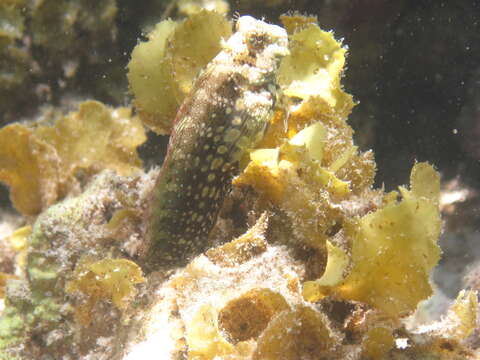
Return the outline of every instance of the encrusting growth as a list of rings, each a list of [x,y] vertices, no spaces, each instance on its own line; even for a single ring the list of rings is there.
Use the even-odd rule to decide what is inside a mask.
[[[205,240],[214,224],[221,204],[231,184],[231,180],[238,170],[239,161],[261,138],[272,113],[276,94],[276,73],[281,58],[288,54],[286,33],[284,29],[246,16],[238,20],[236,33],[224,44],[224,48],[201,73],[195,83],[189,96],[185,99],[178,112],[169,144],[167,155],[154,189],[149,213],[148,248],[143,251],[152,267],[160,263],[177,264],[183,263],[191,256],[205,250]]]
[[[331,33],[321,30],[315,18],[293,14],[280,17],[288,35],[281,29],[243,16],[232,39],[230,20],[217,13],[203,10],[185,19],[161,21],[132,54],[128,75],[139,117],[128,108],[111,109],[95,101],[82,102],[78,111],[65,116],[54,106],[33,122],[8,124],[0,132],[0,164],[0,178],[11,187],[15,206],[25,217],[17,222],[28,224],[1,241],[10,250],[0,258],[11,263],[0,271],[0,360],[45,358],[143,360],[166,359],[293,360],[304,359],[397,360],[416,359],[459,360],[478,359],[478,301],[476,291],[462,291],[441,321],[431,322],[436,299],[420,304],[434,293],[429,278],[442,253],[437,243],[442,227],[439,205],[441,190],[439,173],[429,163],[414,164],[409,185],[387,192],[373,186],[376,167],[372,151],[360,152],[353,139],[353,130],[346,121],[355,103],[341,83],[347,49]],[[162,134],[173,133],[163,170],[144,173],[136,149],[145,140],[144,125]],[[220,205],[231,184],[234,188],[221,219],[214,225]],[[239,230],[256,217],[256,223],[240,236]],[[274,106],[278,86],[284,102]],[[174,124],[175,112],[185,99]]]

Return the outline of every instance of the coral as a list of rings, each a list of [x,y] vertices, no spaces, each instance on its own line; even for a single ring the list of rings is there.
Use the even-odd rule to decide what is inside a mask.
[[[0,129],[0,138],[3,145],[0,149],[0,179],[10,187],[13,205],[22,213],[28,215],[35,215],[65,195],[79,183],[76,177],[83,171],[85,175],[96,173],[105,168],[113,169],[124,175],[130,174],[140,168],[141,162],[136,153],[136,148],[146,140],[143,128],[137,117],[131,116],[131,110],[127,108],[111,109],[98,102],[88,101],[80,104],[78,111],[56,119],[53,126],[44,125],[30,126],[15,123]]]
[[[140,43],[134,48],[128,67],[128,77],[131,89],[135,97],[135,104],[144,123],[154,131],[160,134],[166,134],[170,133],[175,115],[179,106],[191,88],[193,80],[198,73],[221,49],[221,39],[230,37],[231,31],[231,24],[225,17],[214,12],[201,11],[190,16],[182,22],[175,22],[171,20],[166,20],[157,24],[154,30],[148,34],[148,41]]]

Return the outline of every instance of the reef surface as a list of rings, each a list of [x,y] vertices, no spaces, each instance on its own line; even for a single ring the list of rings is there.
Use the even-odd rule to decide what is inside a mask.
[[[264,137],[238,159],[239,168],[204,246],[208,250],[190,255],[185,267],[162,263],[150,268],[148,234],[151,227],[152,197],[160,170],[146,170],[136,152],[150,130],[169,135],[176,112],[196,85],[199,73],[229,44],[224,41],[234,34],[233,21],[222,11],[211,11],[198,4],[188,9],[185,20],[162,20],[133,51],[127,73],[134,99],[132,106],[113,108],[93,100],[83,102],[66,115],[61,109],[45,109],[34,122],[10,124],[0,129],[0,180],[9,187],[12,204],[22,217],[19,227],[1,241],[0,296],[3,300],[0,319],[0,359],[236,359],[476,359],[471,337],[477,326],[478,297],[474,291],[461,291],[441,321],[421,324],[418,306],[433,294],[430,275],[440,258],[440,177],[432,165],[424,162],[413,164],[409,184],[389,192],[373,187],[376,168],[373,151],[361,152],[353,140],[353,131],[346,121],[356,103],[341,85],[347,48],[330,33],[322,30],[313,16],[285,15],[280,20],[288,36],[288,50],[273,75],[277,96]]]

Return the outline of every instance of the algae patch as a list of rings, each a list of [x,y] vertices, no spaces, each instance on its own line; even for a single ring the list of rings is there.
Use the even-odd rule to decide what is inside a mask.
[[[142,275],[142,271],[134,262],[124,259],[103,259],[99,261],[90,261],[83,259],[76,266],[73,276],[74,278],[66,284],[66,292],[71,293],[78,291],[84,294],[87,298],[77,309],[76,314],[78,321],[85,325],[89,325],[91,321],[92,310],[96,303],[103,299],[111,300],[118,309],[125,309],[127,306],[127,301],[134,297],[136,291],[134,285],[145,281]]]
[[[109,226],[112,214],[133,206],[141,209],[144,200],[141,189],[149,179],[136,176],[121,177],[110,171],[105,171],[94,179],[80,196],[67,199],[48,208],[38,217],[26,242],[27,252],[23,265],[25,276],[7,283],[5,300],[6,307],[0,319],[0,355],[5,352],[21,355],[21,358],[31,358],[31,354],[46,351],[50,353],[80,355],[85,348],[91,348],[99,336],[107,336],[121,327],[122,314],[131,306],[130,301],[135,294],[135,285],[143,281],[140,268],[124,257],[139,239],[141,230],[132,223],[128,234],[116,232],[112,238],[112,226]],[[39,343],[30,342],[35,337]],[[21,344],[28,344],[27,349]]]
[[[133,50],[131,60],[128,66],[128,77],[131,89],[135,97],[135,105],[138,109],[142,120],[149,128],[160,134],[169,134],[178,108],[181,103],[190,90],[194,79],[202,68],[221,50],[221,39],[227,39],[231,34],[231,24],[225,17],[214,12],[200,11],[189,16],[186,20],[179,22],[168,20],[158,23],[153,31],[148,34],[148,41],[139,43]]]
[[[348,265],[337,260],[337,265],[344,267],[343,271],[348,274],[335,285],[322,285],[323,279],[305,283],[305,297],[311,301],[315,301],[327,294],[342,298],[365,302],[393,317],[399,317],[416,309],[419,302],[429,297],[432,293],[429,278],[429,273],[439,260],[440,250],[436,243],[440,233],[441,224],[438,205],[439,189],[439,176],[431,166],[425,163],[419,163],[413,167],[411,181],[411,189],[400,188],[403,198],[398,202],[392,198],[380,208],[358,219],[352,219],[345,227],[345,234],[352,242],[350,261]],[[340,261],[333,248],[328,256]],[[345,271],[348,266],[352,267],[350,271]]]
[[[77,176],[94,174],[103,169],[112,169],[123,175],[131,174],[141,169],[142,164],[135,149],[146,140],[144,130],[138,118],[132,115],[129,108],[112,109],[96,101],[88,101],[80,104],[78,112],[73,112],[65,116],[61,115],[50,120],[53,125],[25,125],[16,123],[0,128],[0,140],[2,144],[0,151],[0,179],[10,187],[12,204],[24,215],[35,215],[80,186]]]
[[[139,249],[144,245],[147,207],[158,170],[145,174],[135,150],[145,139],[142,123],[162,133],[168,133],[176,111],[198,73],[222,47],[220,38],[230,36],[230,20],[218,14],[194,11],[184,22],[164,21],[135,49],[128,72],[141,120],[127,108],[113,109],[94,101],[84,102],[76,112],[29,124],[12,124],[0,130],[0,179],[9,185],[15,206],[25,215],[39,215],[31,228],[20,228],[11,239],[18,253],[16,265],[21,269],[17,279],[0,273],[0,288],[4,293],[5,307],[0,318],[0,359],[29,359],[44,356],[83,358],[104,357],[127,360],[150,359],[234,360],[269,359],[425,359],[456,360],[475,359],[474,352],[465,341],[477,327],[478,298],[474,291],[462,291],[441,321],[425,325],[410,324],[405,320],[433,291],[428,277],[441,256],[437,243],[441,227],[438,205],[440,179],[432,164],[416,163],[411,171],[410,184],[390,193],[372,187],[376,168],[372,151],[361,152],[353,140],[353,131],[346,121],[355,103],[340,85],[347,50],[331,34],[320,29],[314,18],[295,15],[281,18],[289,34],[289,56],[284,59],[276,75],[283,91],[263,140],[247,156],[208,241],[216,245],[178,269],[166,266],[143,277]],[[181,45],[193,41],[191,48]]]

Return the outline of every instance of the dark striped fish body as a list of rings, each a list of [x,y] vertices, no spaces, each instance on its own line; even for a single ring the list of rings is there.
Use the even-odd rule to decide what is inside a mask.
[[[231,179],[238,171],[239,161],[255,144],[262,136],[272,112],[276,92],[275,75],[279,61],[287,52],[287,37],[284,30],[276,26],[266,24],[249,17],[241,17],[237,24],[237,31],[227,42],[224,49],[206,68],[197,79],[189,96],[179,109],[169,143],[168,152],[154,189],[150,206],[147,256],[149,264],[182,264],[191,257],[205,250],[208,235],[214,225],[224,198],[231,186]]]

